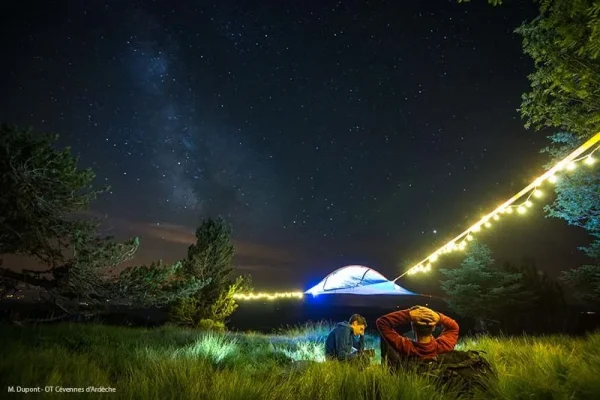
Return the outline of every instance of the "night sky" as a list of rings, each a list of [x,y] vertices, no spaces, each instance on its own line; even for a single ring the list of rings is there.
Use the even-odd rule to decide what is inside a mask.
[[[526,131],[518,114],[521,94],[527,90],[532,63],[521,51],[521,40],[513,31],[522,21],[533,19],[537,9],[526,1],[492,8],[483,0],[461,5],[454,1],[215,1],[76,1],[3,1],[0,10],[3,60],[0,64],[0,121],[61,134],[60,144],[71,146],[83,165],[95,169],[98,185],[110,184],[112,189],[92,205],[92,212],[108,218],[102,232],[121,239],[138,234],[143,241],[135,263],[161,258],[167,261],[183,258],[198,223],[205,217],[223,215],[233,226],[239,272],[253,274],[256,289],[305,289],[336,268],[349,264],[369,265],[392,278],[459,233],[533,180],[547,159],[538,151],[547,144],[546,133]],[[585,233],[559,220],[544,219],[539,201],[537,210],[526,216],[507,217],[486,239],[498,261],[534,258],[539,267],[552,275],[586,261],[575,247],[588,243]],[[437,290],[436,280],[417,275],[398,282],[409,289]]]

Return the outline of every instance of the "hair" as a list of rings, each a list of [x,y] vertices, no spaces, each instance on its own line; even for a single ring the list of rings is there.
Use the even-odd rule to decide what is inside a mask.
[[[423,337],[429,336],[433,334],[435,327],[435,325],[431,325],[420,323],[413,322],[412,324],[413,332],[414,330],[416,336]]]
[[[354,324],[352,323],[356,322],[360,325],[364,325],[365,327],[367,326],[366,319],[362,316],[359,314],[354,314],[350,317],[349,322],[350,324]]]

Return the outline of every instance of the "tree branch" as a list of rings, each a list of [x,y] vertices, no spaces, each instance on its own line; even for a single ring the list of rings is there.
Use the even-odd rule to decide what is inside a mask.
[[[47,289],[54,289],[56,285],[55,281],[43,278],[36,278],[29,275],[25,273],[21,273],[17,272],[4,268],[0,268],[0,279],[10,279],[18,281],[26,284],[44,288]]]

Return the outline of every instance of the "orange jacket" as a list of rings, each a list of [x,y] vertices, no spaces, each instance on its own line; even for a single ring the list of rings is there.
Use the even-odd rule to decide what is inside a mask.
[[[409,324],[411,321],[409,310],[407,309],[390,313],[381,317],[376,320],[376,326],[383,338],[391,347],[401,355],[412,356],[416,356],[422,358],[432,358],[439,354],[452,351],[458,340],[459,327],[456,321],[438,312],[440,317],[439,324],[443,325],[443,332],[436,338],[432,338],[431,342],[423,343],[415,342],[398,334],[394,328],[403,325]]]

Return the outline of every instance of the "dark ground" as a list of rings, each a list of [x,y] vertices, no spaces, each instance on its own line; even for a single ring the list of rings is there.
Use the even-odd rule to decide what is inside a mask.
[[[461,334],[475,333],[473,320],[458,317],[451,312],[441,300],[422,297],[397,297],[393,298],[376,296],[339,296],[331,297],[322,296],[315,298],[306,298],[302,301],[295,300],[243,302],[231,317],[227,325],[230,330],[239,331],[252,331],[264,333],[271,333],[285,327],[300,325],[310,321],[345,321],[354,313],[359,313],[367,319],[368,326],[367,331],[374,331],[375,320],[381,315],[417,304],[426,305],[450,316],[458,321],[461,328]],[[114,325],[139,326],[158,326],[167,322],[165,309],[126,309],[113,307],[108,314],[89,320],[79,317],[68,317],[67,321],[98,322]],[[4,300],[0,304],[0,320],[5,321],[45,318],[59,316],[59,312],[52,312],[47,306],[38,303]],[[600,329],[600,319],[598,314],[590,313],[572,307],[565,321],[565,333],[578,335]],[[530,333],[559,333],[549,331],[543,332]],[[492,326],[491,333],[495,330]]]

